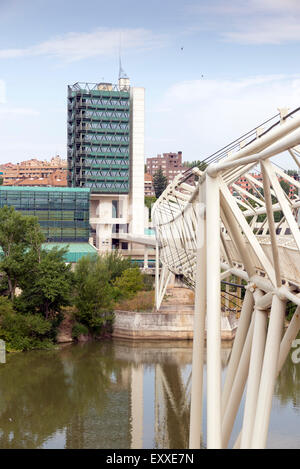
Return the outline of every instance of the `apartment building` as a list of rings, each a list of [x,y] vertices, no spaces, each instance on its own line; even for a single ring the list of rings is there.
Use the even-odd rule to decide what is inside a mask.
[[[148,174],[153,177],[160,167],[167,178],[169,183],[173,180],[176,175],[186,170],[182,163],[182,152],[178,151],[176,154],[171,152],[167,153],[159,154],[155,157],[147,158],[146,163],[146,169]]]
[[[3,185],[13,186],[18,185],[35,185],[42,186],[51,185],[66,186],[67,184],[66,178],[67,174],[67,161],[62,159],[58,155],[50,159],[50,161],[33,159],[28,160],[18,163],[8,163],[0,165],[0,169],[3,173]],[[56,174],[56,177],[51,175]],[[35,183],[30,182],[35,180]],[[65,181],[62,184],[61,181]]]

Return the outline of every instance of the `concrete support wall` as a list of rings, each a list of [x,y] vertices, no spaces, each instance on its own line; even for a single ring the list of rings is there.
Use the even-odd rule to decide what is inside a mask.
[[[183,311],[183,308],[178,306],[178,313],[172,304],[172,310],[160,313],[120,311],[114,311],[115,318],[114,323],[113,336],[118,338],[143,339],[185,339],[183,340],[193,339],[194,323],[194,311]],[[221,336],[222,340],[233,340],[235,335],[237,325],[234,316],[221,316]]]

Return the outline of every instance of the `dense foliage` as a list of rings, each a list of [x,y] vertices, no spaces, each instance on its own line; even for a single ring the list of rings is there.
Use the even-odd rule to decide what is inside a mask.
[[[113,320],[113,311],[118,300],[123,299],[131,298],[140,290],[149,288],[139,268],[133,265],[131,260],[123,258],[117,250],[112,252],[94,257],[88,256],[83,258],[76,264],[75,273],[75,281],[76,289],[74,297],[74,304],[76,308],[75,317],[77,322],[73,332],[75,337],[79,335],[80,325],[87,327],[90,333],[97,335],[110,328]]]
[[[60,311],[62,306],[70,304],[70,300],[73,284],[73,275],[70,267],[65,262],[64,258],[65,250],[59,250],[46,251],[42,247],[44,238],[36,217],[24,216],[13,208],[6,206],[0,209],[0,245],[1,249],[0,266],[1,277],[0,288],[1,293],[0,300],[0,337],[6,341],[7,348],[11,350],[28,350],[34,348],[46,348],[53,344],[57,327],[61,319]]]
[[[136,295],[137,292],[143,289],[144,284],[143,277],[139,268],[138,267],[135,267],[124,270],[120,277],[118,277],[114,283],[118,297],[123,298],[131,298]]]
[[[168,181],[166,177],[163,173],[162,168],[160,167],[153,177],[153,185],[156,198],[159,198],[160,196],[166,188],[168,184]]]
[[[43,250],[44,238],[36,217],[24,216],[10,207],[0,208],[0,247],[2,251],[0,258],[0,338],[6,341],[7,350],[12,351],[51,347],[55,342],[58,327],[67,309],[71,311],[74,324],[72,334],[75,339],[82,335],[97,335],[112,329],[113,311],[119,300],[131,299],[142,290],[152,290],[153,283],[149,277],[142,274],[140,270],[129,258],[125,259],[116,251],[98,256],[83,257],[77,264],[73,273],[70,265],[65,262],[66,249]]]
[[[184,166],[188,168],[192,168],[197,167],[202,171],[204,171],[207,167],[207,163],[203,161],[199,160],[196,160],[192,161],[187,161],[183,163],[183,167]]]
[[[150,222],[151,220],[151,213],[152,207],[157,199],[156,198],[155,196],[145,196],[144,203],[145,205],[148,209],[148,218]]]

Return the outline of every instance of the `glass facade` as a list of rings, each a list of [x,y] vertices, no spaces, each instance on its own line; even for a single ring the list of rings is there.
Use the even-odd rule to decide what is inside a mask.
[[[129,167],[130,125],[130,95],[129,90],[119,89],[118,85],[78,83],[68,87],[68,187],[90,187],[92,192],[103,193],[129,193]]]
[[[62,242],[88,242],[89,236],[89,197],[90,193],[89,189],[49,188],[28,187],[0,186],[0,207],[6,206],[12,206],[24,215],[31,215],[36,216],[47,241]]]

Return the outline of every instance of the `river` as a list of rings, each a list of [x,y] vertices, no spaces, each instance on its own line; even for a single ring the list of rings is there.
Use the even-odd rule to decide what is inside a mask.
[[[69,448],[95,448],[110,449],[147,448],[182,449],[188,446],[189,411],[191,376],[192,343],[183,341],[169,342],[143,342],[135,343],[117,340],[66,345],[52,351],[34,351],[8,355],[6,364],[0,364],[0,448]],[[295,364],[289,356],[276,383],[267,448],[300,448],[300,364]],[[222,370],[223,379],[230,354],[229,346],[222,348]],[[237,436],[243,415],[239,412],[230,445]],[[205,446],[205,418],[204,414],[203,448]]]

